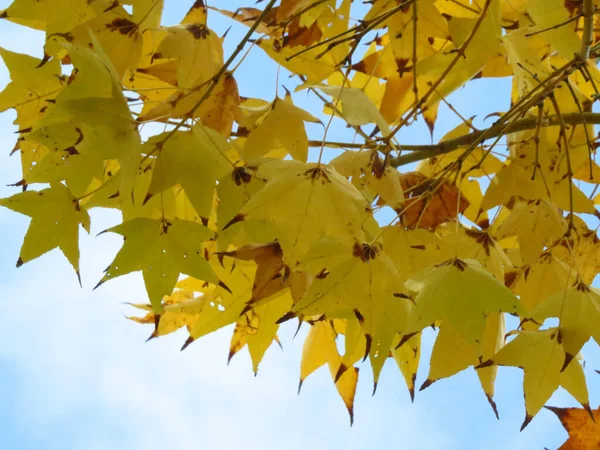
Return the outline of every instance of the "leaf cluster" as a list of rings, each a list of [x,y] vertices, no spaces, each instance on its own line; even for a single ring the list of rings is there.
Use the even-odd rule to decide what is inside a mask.
[[[0,17],[46,33],[42,59],[0,49],[12,80],[0,94],[0,112],[14,108],[19,135],[12,153],[21,158],[22,172],[14,186],[23,189],[0,204],[32,218],[17,266],[59,247],[79,275],[79,226],[90,232],[90,209],[109,208],[121,211],[123,222],[105,231],[124,236],[124,244],[97,284],[141,270],[150,304],[133,304],[148,315],[131,319],[153,325],[152,339],[186,327],[189,335],[184,348],[206,334],[234,323],[229,358],[248,346],[255,373],[267,349],[278,341],[279,324],[293,319],[310,327],[302,354],[300,382],[325,364],[351,416],[361,360],[369,359],[376,387],[383,365],[394,360],[413,398],[424,328],[439,329],[433,348],[429,373],[421,389],[468,368],[476,370],[483,391],[495,412],[494,388],[498,365],[515,366],[524,370],[525,427],[561,385],[592,415],[581,350],[590,339],[600,345],[600,291],[591,286],[600,270],[596,187],[600,177],[593,124],[600,122],[591,105],[600,97],[596,27],[596,2],[551,0],[377,0],[361,6],[349,0],[283,0],[231,11],[212,8],[197,0],[178,25],[161,26],[163,0],[15,0]],[[491,114],[496,119],[487,129],[479,129],[450,103],[447,96],[480,78],[510,78],[512,85],[509,109]],[[246,97],[235,80],[244,76],[244,53],[261,51],[295,79],[295,89],[266,99]],[[441,106],[456,115],[461,123],[436,143],[413,145],[404,136],[424,122],[433,133]],[[222,47],[227,38],[210,29],[212,15],[226,16],[245,29],[245,35],[229,56]],[[348,142],[328,140],[330,129],[340,122],[347,126]],[[300,92],[306,92],[319,107],[310,112],[299,106]],[[163,132],[147,134],[146,124],[157,124]]]

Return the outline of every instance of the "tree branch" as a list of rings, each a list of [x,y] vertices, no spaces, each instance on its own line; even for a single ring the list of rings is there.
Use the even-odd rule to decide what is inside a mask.
[[[460,59],[465,57],[465,52],[467,48],[476,34],[484,20],[490,6],[491,0],[486,0],[486,1],[473,27],[463,43],[456,51],[456,54],[454,58],[434,83],[430,86],[428,90],[419,101],[415,105],[413,109],[409,111],[406,117],[399,122],[392,130],[389,135],[385,137],[385,141],[389,143],[391,140],[401,128],[407,124],[413,115],[417,115],[419,110],[427,101],[431,95],[435,92],[437,88],[444,80]],[[417,81],[415,78],[414,82],[416,85]]]
[[[589,57],[590,53],[590,49],[593,42],[593,25],[594,7],[593,0],[583,0],[583,5],[582,12],[584,20],[582,39],[581,47],[577,57],[580,61],[585,62]]]
[[[529,117],[523,119],[517,120],[511,123],[508,131],[502,127],[498,127],[494,131],[494,125],[487,129],[477,131],[429,146],[400,146],[406,150],[416,150],[409,153],[401,155],[390,159],[390,165],[397,167],[454,151],[459,148],[471,145],[480,139],[482,135],[486,134],[486,138],[496,138],[504,134],[535,129],[537,125],[537,117]],[[579,125],[585,122],[587,124],[600,124],[600,113],[582,113],[576,112],[562,115],[562,119],[566,125]],[[555,115],[546,118],[541,126],[547,127],[550,126],[559,126],[561,121],[559,116]]]
[[[400,144],[401,150],[411,152],[390,159],[390,165],[396,167],[455,151],[461,147],[468,147],[486,135],[485,139],[497,138],[502,135],[507,133],[505,127],[493,126],[435,144],[424,145],[418,144]],[[319,147],[323,145],[328,148],[349,149],[371,149],[384,150],[387,145],[375,142],[358,143],[333,141],[309,140],[309,147]],[[585,113],[574,112],[561,115],[565,125],[583,125],[600,124],[600,113],[585,112]],[[524,119],[517,120],[508,125],[510,133],[536,129],[538,125],[538,117],[529,117]],[[560,118],[556,115],[546,117],[541,124],[542,127],[555,126],[560,126]]]

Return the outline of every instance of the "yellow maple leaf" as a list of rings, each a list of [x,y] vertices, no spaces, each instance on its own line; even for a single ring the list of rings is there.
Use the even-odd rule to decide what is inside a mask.
[[[0,200],[0,205],[33,218],[25,237],[17,263],[17,267],[57,247],[61,250],[75,270],[79,279],[79,225],[82,225],[89,233],[90,225],[90,219],[86,210],[81,208],[78,202],[64,185],[55,182],[51,187],[37,192],[30,191],[16,194],[11,197]]]
[[[171,295],[181,273],[186,274],[218,285],[219,280],[205,259],[202,243],[213,236],[212,232],[204,226],[190,221],[174,220],[170,221],[145,218],[135,218],[104,231],[120,234],[125,237],[123,246],[107,269],[105,274],[96,287],[111,279],[136,271],[142,271],[147,292],[155,314],[161,314],[163,307],[161,301],[165,295]]]
[[[302,386],[305,379],[312,373],[323,365],[328,364],[331,376],[335,379],[341,359],[338,353],[335,341],[335,331],[327,321],[321,321],[315,323],[311,328],[306,338],[303,349],[301,364],[299,390]],[[335,382],[336,387],[350,415],[351,425],[354,418],[354,399],[358,377],[359,369],[353,366],[351,370],[347,370]]]
[[[480,266],[476,261],[470,260],[451,259],[431,269],[426,270],[416,277],[407,282],[407,286],[410,290],[418,292],[415,298],[415,306],[407,327],[407,331],[418,331],[432,324],[437,320],[447,321],[465,338],[468,343],[477,349],[481,346],[486,324],[486,318],[490,313],[501,311],[514,313],[523,312],[522,307],[516,297],[502,284]]]
[[[563,368],[580,352],[584,344],[592,337],[600,345],[600,291],[587,285],[578,279],[571,287],[548,297],[545,301],[536,307],[532,314],[535,319],[542,320],[551,317],[559,318],[559,329],[562,338],[562,342],[565,352],[565,360]]]
[[[246,221],[254,219],[272,221],[275,225],[278,238],[288,265],[293,270],[309,248],[323,235],[335,236],[350,242],[362,235],[361,225],[369,216],[370,207],[362,195],[346,179],[342,177],[332,168],[317,164],[307,164],[296,161],[277,161],[261,165],[260,174],[272,171],[278,174],[268,182],[266,186],[254,195],[235,218],[233,222]],[[278,211],[277,215],[273,216],[273,211]]]
[[[588,405],[588,392],[582,367],[577,359],[571,361],[565,369],[561,371],[565,357],[565,353],[561,343],[561,332],[554,327],[546,330],[534,331],[517,331],[512,333],[518,335],[505,346],[492,358],[478,367],[484,367],[493,364],[521,367],[524,372],[524,380],[523,385],[525,397],[526,416],[521,428],[524,429],[543,406],[560,384],[579,402],[584,405]]]
[[[258,126],[250,132],[243,149],[243,155],[246,160],[252,160],[262,156],[275,149],[284,148],[286,152],[296,160],[306,162],[308,157],[308,139],[304,122],[319,123],[319,120],[304,110],[293,105],[290,96],[283,99],[277,98],[263,111],[267,112]]]

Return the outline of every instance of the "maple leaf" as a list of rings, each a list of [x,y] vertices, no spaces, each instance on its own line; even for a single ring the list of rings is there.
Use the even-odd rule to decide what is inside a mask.
[[[594,411],[578,408],[562,408],[546,406],[546,408],[555,413],[569,434],[569,439],[557,450],[592,450],[600,448],[600,408]]]
[[[335,341],[335,332],[331,325],[326,321],[321,321],[314,324],[311,328],[306,338],[303,349],[301,363],[299,391],[308,376],[323,365],[327,364],[336,387],[350,415],[351,425],[354,419],[354,398],[358,379],[359,369],[353,366],[351,370],[346,370],[340,377],[336,377],[341,360]]]
[[[149,337],[148,340],[172,333],[185,326],[189,326],[195,323],[198,319],[199,315],[208,303],[208,296],[201,295],[199,298],[194,290],[175,290],[172,295],[166,296],[163,300],[164,307],[163,312],[159,318],[152,312],[152,305],[142,304],[130,304],[134,307],[143,311],[148,311],[144,317],[131,316],[127,318],[141,324],[150,324],[154,327],[158,320],[158,325]]]
[[[564,369],[569,363],[580,351],[585,343],[592,337],[600,344],[600,292],[580,281],[576,281],[571,287],[562,292],[558,292],[550,296],[532,312],[533,317],[544,320],[549,317],[559,317],[559,328],[565,353]]]
[[[315,278],[305,294],[293,307],[293,312],[311,316],[326,315],[331,318],[352,315],[357,317],[366,340],[364,354],[369,356],[373,369],[375,386],[377,385],[379,374],[386,360],[394,338],[398,332],[402,330],[410,309],[410,299],[403,291],[402,281],[390,258],[384,253],[382,245],[356,242],[351,245],[344,245],[328,239],[324,239],[310,250],[300,268],[313,273]]]
[[[292,299],[288,292],[282,292],[278,297],[267,303],[258,306],[243,314],[238,320],[233,334],[229,352],[228,361],[244,346],[247,345],[251,358],[255,375],[257,374],[259,365],[265,353],[274,341],[279,342],[276,334],[279,327],[277,320],[291,307]]]
[[[319,120],[307,112],[293,105],[289,96],[284,99],[276,98],[273,102],[265,107],[263,119],[257,127],[251,131],[244,146],[243,154],[246,160],[251,160],[264,155],[273,149],[282,148],[296,160],[306,162],[308,155],[308,139],[305,129],[304,122],[311,122],[318,123]]]
[[[5,199],[0,199],[0,205],[33,218],[26,234],[24,240],[17,263],[17,267],[40,256],[58,246],[75,270],[79,279],[79,248],[78,237],[80,224],[89,232],[90,228],[90,219],[86,210],[81,208],[78,202],[63,184],[53,184],[50,188],[35,192],[24,192]]]
[[[369,358],[376,389],[384,363],[393,358],[413,400],[421,351],[429,351],[430,340],[421,338],[421,329],[439,328],[423,388],[473,366],[495,414],[495,384],[499,364],[523,368],[526,425],[561,385],[590,413],[581,349],[600,344],[600,293],[592,284],[600,271],[599,240],[595,226],[600,198],[594,191],[600,177],[595,126],[600,117],[591,107],[598,98],[600,44],[593,1],[379,0],[358,8],[352,0],[270,0],[229,12],[199,0],[190,3],[181,22],[163,25],[163,0],[15,0],[0,13],[0,18],[45,33],[38,58],[0,48],[11,81],[0,93],[0,112],[14,110],[17,135],[11,154],[20,154],[21,169],[8,186],[25,191],[0,200],[0,205],[32,217],[17,265],[59,247],[79,275],[79,224],[89,231],[88,209],[109,208],[123,217],[110,231],[124,236],[124,243],[98,284],[134,271],[142,271],[150,304],[132,304],[146,315],[131,320],[153,326],[152,339],[186,327],[189,336],[183,347],[225,326],[234,326],[228,358],[248,346],[254,373],[278,336],[279,324],[293,317],[310,326],[302,355],[300,380],[325,364],[353,420],[359,361]],[[505,104],[496,111],[486,111],[489,103],[469,88],[491,78],[506,77]],[[594,427],[587,421],[586,438],[573,432],[565,448],[594,446]],[[445,110],[455,122],[441,139],[436,138],[438,112]],[[518,328],[505,334],[508,315],[520,316]],[[467,102],[455,102],[450,94],[460,89],[469,96]],[[234,29],[227,31],[212,13],[222,13]],[[285,95],[277,93],[285,76]],[[545,319],[558,319],[548,330]]]
[[[344,178],[333,169],[322,165],[288,161],[276,162],[265,164],[260,173],[270,170],[277,171],[279,176],[275,175],[259,192],[255,194],[231,223],[253,219],[272,220],[277,230],[277,236],[284,253],[286,262],[292,269],[296,266],[309,248],[323,235],[340,236],[351,242],[361,234],[361,225],[369,216],[370,208],[363,196]],[[273,210],[281,212],[276,216],[271,215]]]
[[[152,179],[144,202],[146,202],[164,190],[177,184],[181,185],[198,214],[202,217],[208,217],[212,208],[213,194],[216,187],[216,181],[225,175],[229,168],[229,163],[225,154],[227,144],[222,136],[197,124],[191,131],[177,132],[163,146],[162,141],[168,134],[159,135],[144,144],[148,152],[158,151],[158,157],[152,171]]]
[[[516,313],[524,311],[514,295],[487,272],[476,262],[457,259],[451,259],[432,269],[428,269],[417,278],[413,278],[407,282],[407,288],[417,292],[414,309],[407,329],[418,331],[432,324],[437,320],[446,320],[476,349],[481,345],[486,323],[486,318],[490,313],[501,311]]]
[[[494,364],[521,367],[524,372],[524,380],[523,384],[526,410],[526,416],[522,425],[521,430],[525,428],[544,405],[559,385],[563,387],[584,406],[589,409],[588,400],[588,392],[584,374],[580,363],[576,360],[571,361],[563,371],[565,353],[561,343],[561,331],[555,328],[545,330],[535,331],[515,331],[516,337],[499,351],[493,358],[478,366],[480,368]]]
[[[107,269],[105,274],[96,287],[111,279],[136,271],[142,271],[147,291],[155,314],[162,313],[162,300],[165,295],[171,295],[181,273],[186,274],[218,285],[219,281],[206,260],[202,246],[203,242],[213,237],[213,233],[205,227],[197,223],[179,220],[160,220],[145,218],[135,218],[104,231],[120,234],[125,238],[123,246]]]
[[[565,235],[567,228],[567,223],[557,209],[545,201],[541,200],[526,202],[517,202],[508,217],[500,223],[495,233],[495,239],[500,240],[510,236],[518,236],[521,255],[524,263],[532,263],[537,260],[545,245],[553,243]]]

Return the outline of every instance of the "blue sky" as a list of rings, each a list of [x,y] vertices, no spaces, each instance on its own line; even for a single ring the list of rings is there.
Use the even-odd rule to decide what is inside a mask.
[[[542,410],[524,432],[518,433],[524,417],[521,370],[500,367],[496,398],[502,420],[496,421],[472,368],[448,380],[442,380],[417,395],[413,405],[401,377],[393,363],[384,367],[376,396],[371,397],[372,384],[368,364],[363,364],[355,404],[355,424],[350,428],[348,416],[325,367],[304,382],[301,396],[296,394],[304,332],[293,341],[294,324],[286,324],[279,333],[284,349],[270,348],[255,378],[247,351],[242,351],[226,366],[231,327],[204,337],[182,353],[178,351],[186,336],[183,332],[145,343],[150,330],[123,318],[133,311],[121,302],[143,302],[147,300],[140,273],[122,277],[91,291],[121,244],[121,238],[111,234],[95,235],[119,221],[117,213],[92,210],[92,233],[81,237],[83,290],[65,258],[56,250],[17,269],[15,264],[29,219],[0,208],[0,302],[3,320],[0,329],[0,449],[97,450],[108,448],[138,450],[194,448],[215,449],[303,449],[368,448],[413,450],[430,449],[487,449],[500,450],[556,448],[567,438],[554,414]],[[466,115],[507,109],[509,86],[506,80],[494,82],[480,80],[452,96],[452,104]],[[276,67],[256,48],[236,75],[242,95],[272,99],[275,94]],[[0,198],[16,192],[5,185],[19,179],[18,157],[7,157],[14,144],[13,113],[0,114]],[[0,47],[39,56],[44,36],[2,21],[0,25]],[[592,407],[598,407],[600,377],[591,369],[600,369],[600,351],[590,346],[585,351]],[[176,23],[193,1],[166,0],[165,23]],[[447,109],[442,108],[435,135],[437,139],[457,123]],[[429,134],[423,126],[400,137],[415,142],[428,142]],[[212,12],[208,22],[220,33],[234,23]],[[559,390],[548,404],[560,406],[576,405],[569,395]],[[228,35],[225,48],[230,52],[245,28],[234,26]],[[426,378],[429,353],[424,352],[417,386]],[[342,125],[332,129],[331,138],[348,137]],[[221,1],[218,6],[234,10],[242,1]],[[0,63],[0,88],[9,81],[5,67]],[[303,92],[293,95],[298,104],[311,105]],[[287,77],[283,72],[279,80],[288,86]],[[11,2],[0,0],[0,9]],[[425,339],[432,342],[432,332]]]

